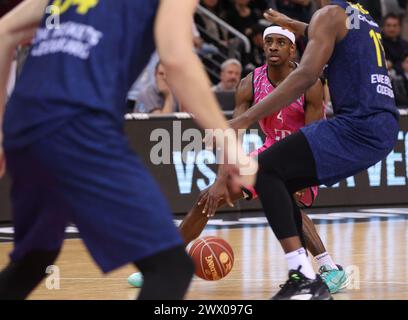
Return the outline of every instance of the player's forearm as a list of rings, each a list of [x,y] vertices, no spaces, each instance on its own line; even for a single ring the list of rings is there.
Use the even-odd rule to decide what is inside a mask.
[[[16,48],[16,44],[10,35],[6,33],[0,34],[0,143],[2,140],[3,116],[4,116],[5,107],[7,96],[7,87],[12,63]]]
[[[308,24],[295,20],[291,20],[289,24],[290,29],[294,31],[294,32],[297,36],[301,36],[305,35],[306,30],[308,26]]]
[[[26,0],[5,16],[0,21],[0,127],[2,129],[7,91],[7,84],[10,73],[11,65],[15,51],[18,45],[26,42],[33,37],[38,26],[44,14],[46,5],[48,4],[48,0]],[[0,140],[2,137],[2,130],[0,130]]]
[[[316,82],[318,76],[310,73],[305,68],[299,67],[287,77],[285,81],[280,84],[273,92],[264,99],[255,105],[237,119],[241,123],[246,125],[242,128],[247,128],[254,123],[264,118],[269,115],[279,111],[284,107],[290,104],[298,98],[309,88]]]

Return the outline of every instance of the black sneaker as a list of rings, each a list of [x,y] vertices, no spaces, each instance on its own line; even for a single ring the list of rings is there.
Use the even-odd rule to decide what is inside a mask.
[[[316,275],[316,279],[312,280],[305,277],[300,271],[300,266],[298,270],[289,270],[289,280],[285,284],[280,286],[281,290],[271,299],[274,300],[332,300],[332,298],[328,288],[319,275]]]

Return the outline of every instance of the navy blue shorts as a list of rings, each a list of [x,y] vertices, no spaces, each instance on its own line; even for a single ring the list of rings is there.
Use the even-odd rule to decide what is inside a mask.
[[[48,136],[26,147],[6,151],[7,164],[12,180],[12,189],[11,193],[15,234],[15,247],[11,255],[12,261],[16,261],[32,250],[59,250],[63,242],[65,228],[70,223],[74,223],[78,228],[82,238],[95,261],[105,273],[130,262],[135,262],[183,243],[173,221],[171,212],[157,185],[138,158],[130,148],[127,140],[119,128],[106,116],[95,114],[76,117]]]
[[[329,120],[324,120],[316,122],[301,129],[307,139],[313,153],[316,165],[317,177],[321,183],[330,186],[346,178],[354,175],[374,165],[385,158],[392,150],[396,143],[399,130],[399,125],[395,115],[389,112],[382,112],[363,118],[359,118],[347,116],[339,116]]]

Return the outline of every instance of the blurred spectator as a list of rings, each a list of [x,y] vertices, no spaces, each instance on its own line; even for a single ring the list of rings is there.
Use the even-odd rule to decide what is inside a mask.
[[[404,79],[407,83],[408,85],[408,53],[406,53],[404,57],[404,59],[402,63],[402,68],[403,72],[402,75]],[[408,90],[408,87],[407,88]]]
[[[194,17],[195,23],[201,28],[206,31],[201,34],[203,39],[208,42],[215,41],[223,43],[225,45],[227,44],[228,36],[228,32],[221,30],[216,22],[204,15],[197,13]],[[222,8],[220,0],[201,0],[200,3],[204,8],[208,10],[215,15],[224,20],[225,20],[225,12]]]
[[[214,55],[219,54],[219,49],[214,45],[210,43],[205,42],[201,36],[194,22],[193,25],[193,43],[195,50],[196,53],[200,56],[210,56]]]
[[[382,10],[383,16],[389,13],[393,13],[399,16],[402,16],[404,13],[405,8],[407,3],[406,0],[381,0],[381,1],[383,8],[383,12]]]
[[[400,7],[405,9],[402,21],[402,33],[401,35],[404,40],[408,41],[408,1],[406,0],[399,0]]]
[[[167,77],[165,69],[163,65],[159,62],[158,62],[155,69],[155,82],[149,86],[139,93],[136,99],[136,106],[134,111],[138,113],[145,113],[166,114],[171,113],[177,110],[177,103],[175,98],[167,82]]]
[[[398,16],[391,13],[384,17],[383,24],[383,30],[382,28],[383,36],[383,43],[386,55],[386,58],[392,62],[396,71],[400,74],[402,73],[402,68],[401,64],[404,58],[405,53],[408,53],[408,42],[401,38],[401,22]]]
[[[402,63],[402,80],[404,85],[406,101],[405,99],[405,103],[402,104],[406,107],[404,108],[408,108],[408,54],[405,54],[404,59]]]
[[[238,60],[234,59],[227,59],[221,66],[220,81],[217,85],[213,87],[213,92],[230,91],[235,91],[241,79],[242,69],[242,65]]]
[[[388,74],[392,81],[393,80],[398,79],[400,77],[394,68],[394,67],[393,63],[389,60],[386,60],[386,65],[388,72]]]
[[[248,36],[252,33],[252,29],[258,22],[262,17],[258,14],[257,14],[256,10],[252,9],[249,5],[251,1],[249,0],[234,0],[232,8],[228,11],[226,19],[229,24],[242,33]]]
[[[403,76],[398,74],[394,69],[393,66],[392,62],[388,60],[386,60],[387,67],[388,73],[391,79],[393,88],[394,90],[395,97],[395,101],[398,107],[402,107],[404,108],[408,107],[408,98],[406,85],[406,81],[405,81]]]
[[[312,15],[312,0],[275,0],[276,9],[280,12],[294,19],[304,22],[308,23]]]
[[[155,71],[159,61],[159,57],[157,52],[154,52],[152,55],[148,64],[135,82],[130,89],[128,94],[127,111],[133,111],[136,105],[137,98],[141,91],[145,90],[149,86],[155,82]]]
[[[249,62],[250,66],[248,64],[244,67],[251,70],[249,71],[251,71],[255,68],[260,66],[263,65],[265,60],[264,51],[263,33],[265,29],[266,28],[262,25],[257,24],[253,27],[252,32],[250,35],[250,38],[252,46],[252,51],[251,58]]]

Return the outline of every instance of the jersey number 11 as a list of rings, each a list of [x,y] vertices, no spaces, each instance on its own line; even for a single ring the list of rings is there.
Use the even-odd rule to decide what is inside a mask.
[[[385,56],[384,48],[381,41],[382,38],[380,33],[377,33],[373,30],[370,31],[370,36],[373,40],[375,45],[377,59],[378,65],[379,67],[383,67],[383,56]]]

